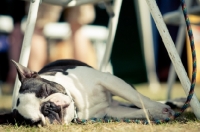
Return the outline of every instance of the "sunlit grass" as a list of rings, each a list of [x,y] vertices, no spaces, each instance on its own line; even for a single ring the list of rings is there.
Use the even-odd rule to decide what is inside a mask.
[[[3,132],[9,131],[10,132],[22,131],[25,132],[50,132],[48,131],[57,132],[63,132],[67,131],[72,132],[107,132],[111,131],[120,132],[131,132],[135,131],[146,132],[152,131],[151,130],[149,125],[144,125],[132,123],[93,123],[95,124],[79,125],[74,124],[70,125],[52,125],[41,127],[32,127],[16,126],[8,125],[0,126],[0,131]],[[162,132],[164,131],[169,132],[167,131],[174,132],[189,132],[187,131],[195,132],[199,132],[200,130],[200,122],[198,121],[188,121],[187,123],[183,123],[177,122],[170,123],[158,125],[153,125],[151,126],[153,131],[156,132]]]

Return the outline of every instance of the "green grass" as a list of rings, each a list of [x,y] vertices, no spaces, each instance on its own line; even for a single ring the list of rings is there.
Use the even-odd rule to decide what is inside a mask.
[[[197,120],[193,113],[191,109],[188,109],[183,115],[176,120],[168,123],[166,123],[159,125],[145,125],[133,123],[122,123],[124,122],[119,123],[115,122],[109,123],[96,123],[92,124],[90,123],[83,125],[72,124],[70,125],[49,125],[42,127],[34,127],[11,125],[0,125],[0,132],[17,132],[21,131],[26,132],[54,132],[54,131],[58,132],[62,132],[67,131],[72,132],[76,131],[77,132],[110,132],[108,131],[122,132],[126,131],[127,132],[139,131],[141,132],[146,131],[161,132],[189,132],[187,131],[196,132],[200,132],[200,121]],[[161,84],[161,89],[155,93],[156,92],[153,92],[149,89],[147,84],[140,84],[142,85],[137,85],[135,86],[137,90],[146,96],[154,100],[165,100],[166,98],[166,86],[165,84]],[[6,95],[8,96],[4,96],[0,97],[0,112],[10,110],[12,101],[10,96]],[[186,96],[180,84],[175,84],[172,93],[172,98],[182,97],[186,97]],[[200,98],[200,87],[196,85],[195,92],[198,98]],[[119,97],[113,97],[116,99],[121,100]]]

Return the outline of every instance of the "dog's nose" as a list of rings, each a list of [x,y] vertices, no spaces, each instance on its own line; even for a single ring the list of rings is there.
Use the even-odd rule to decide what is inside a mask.
[[[48,102],[44,104],[45,109],[46,108],[50,107],[50,103]]]
[[[49,111],[48,110],[50,106],[50,103],[48,102],[44,102],[46,103],[42,104],[41,111],[45,116],[48,115]]]

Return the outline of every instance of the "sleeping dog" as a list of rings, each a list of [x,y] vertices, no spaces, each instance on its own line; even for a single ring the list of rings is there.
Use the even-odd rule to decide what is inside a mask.
[[[16,67],[19,79],[21,84],[18,96],[11,113],[4,114],[0,115],[0,124],[5,123],[14,123],[30,125],[44,125],[48,123],[53,123],[57,122],[63,124],[69,124],[73,120],[77,118],[81,119],[102,118],[106,116],[118,118],[144,119],[147,115],[153,119],[166,119],[175,113],[169,106],[152,100],[144,96],[138,92],[131,86],[119,78],[109,73],[105,73],[94,69],[88,65],[82,62],[74,60],[58,60],[47,65],[37,73],[25,67],[14,61],[13,62]],[[112,95],[116,95],[128,101],[136,107],[128,107],[115,100],[112,100]],[[144,113],[144,108],[148,112]]]

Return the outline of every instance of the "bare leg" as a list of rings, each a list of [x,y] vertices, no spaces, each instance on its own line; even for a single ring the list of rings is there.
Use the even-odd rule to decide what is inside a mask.
[[[31,46],[31,51],[30,55],[29,62],[28,66],[31,70],[38,71],[46,64],[47,58],[47,43],[45,38],[44,37],[40,32],[36,31],[35,32],[34,34],[33,34]]]
[[[93,21],[95,16],[94,9],[93,5],[84,5],[76,7],[70,8],[69,8],[65,11],[66,19],[70,26],[71,30],[71,41],[73,49],[74,57],[74,59],[76,59],[84,62],[94,67],[95,68],[97,68],[96,55],[92,44],[89,39],[89,38],[86,37],[82,31],[81,28],[85,25],[92,22]]]
[[[63,8],[60,6],[53,5],[44,3],[41,3],[38,12],[39,12],[38,14],[34,33],[32,37],[31,47],[31,51],[29,61],[28,67],[32,70],[38,71],[39,70],[46,64],[47,60],[47,42],[45,38],[43,33],[43,29],[45,25],[51,22],[56,22],[58,19]]]
[[[21,49],[21,46],[23,38],[23,33],[21,31],[20,23],[16,23],[14,27],[14,29],[10,35],[9,38],[10,43],[9,54],[9,58],[15,60],[17,63],[19,60],[20,53]],[[10,65],[9,63],[10,69],[8,74],[7,83],[8,83],[12,85],[14,84],[16,76],[16,69],[12,62],[10,60]]]
[[[91,42],[90,41],[83,33],[81,29],[82,28],[76,28],[78,29],[73,29],[72,35],[71,38],[72,45],[74,53],[74,58],[81,61],[86,63],[94,67],[95,69],[97,66],[96,61],[96,57],[94,49]]]

